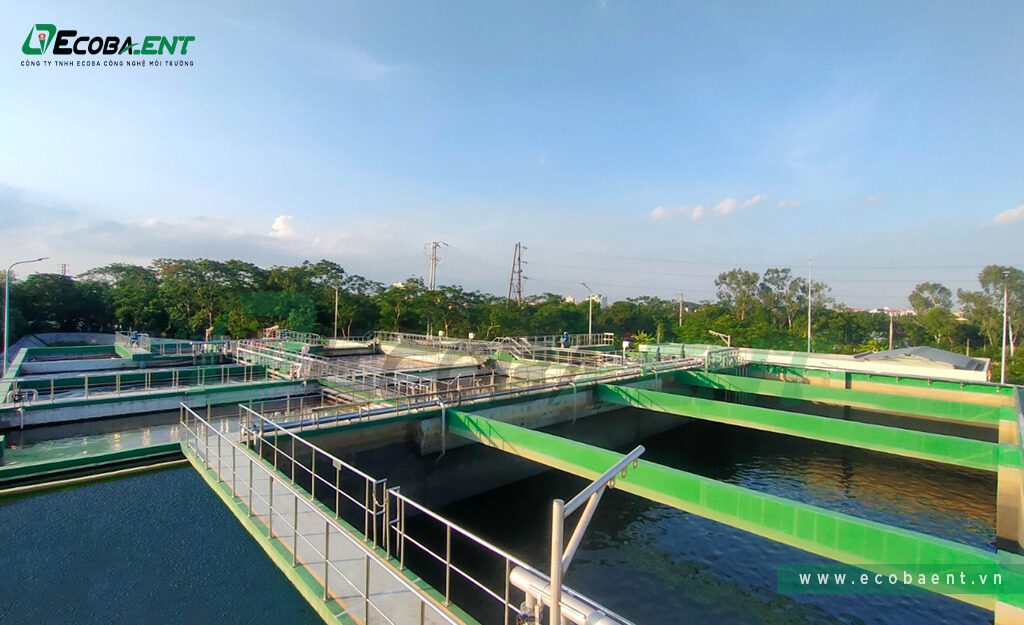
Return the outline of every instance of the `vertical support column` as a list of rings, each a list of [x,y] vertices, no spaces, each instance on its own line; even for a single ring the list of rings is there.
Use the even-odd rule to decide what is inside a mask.
[[[1024,624],[1024,609],[997,600],[994,612],[994,625],[1020,625]]]
[[[550,593],[551,603],[549,613],[549,625],[562,625],[561,610],[563,565],[562,567],[563,540],[564,523],[565,517],[563,499],[554,499],[552,507],[550,568]]]
[[[997,477],[997,546],[1001,549],[1018,553],[1024,553],[1024,468],[1022,464],[1020,430],[1018,422],[1015,418],[1002,418],[999,424],[999,438],[1000,450]]]

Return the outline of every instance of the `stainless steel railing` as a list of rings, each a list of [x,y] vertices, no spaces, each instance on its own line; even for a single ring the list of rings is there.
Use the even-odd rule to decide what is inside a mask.
[[[275,422],[246,406],[240,405],[239,433],[242,439],[255,449],[257,455],[266,459],[277,470],[287,466],[287,474],[294,483],[297,477],[301,478],[312,498],[316,497],[318,482],[321,493],[334,491],[334,510],[340,516],[343,504],[355,506],[362,521],[364,537],[376,543],[384,512],[384,498],[387,487],[387,479],[376,479],[346,462],[324,451]],[[342,482],[354,481],[359,482],[363,497],[361,501],[341,489]],[[330,473],[333,467],[334,482],[318,473],[317,461],[320,457],[320,470]],[[310,466],[305,466],[301,461],[300,455],[310,458]],[[265,437],[268,432],[274,433],[273,438]]]
[[[106,397],[121,397],[127,395],[149,394],[174,390],[200,390],[212,387],[236,384],[246,384],[271,380],[268,368],[255,365],[211,365],[199,368],[183,369],[152,369],[76,374],[59,374],[23,376],[9,380],[11,390],[17,395],[20,390],[22,398],[29,389],[35,391],[30,400],[23,403],[42,403],[53,404],[57,402]]]
[[[437,589],[443,596],[446,605],[452,602],[456,584],[460,579],[464,584],[463,594],[474,593],[483,605],[500,611],[502,625],[521,622],[528,614],[524,604],[525,592],[514,583],[513,571],[525,571],[546,584],[549,580],[548,576],[520,559],[402,494],[398,486],[387,490],[387,532],[385,549],[388,554],[398,559],[400,568],[406,568],[407,550],[421,554],[425,560],[442,567],[435,577],[443,581]],[[571,598],[563,608],[568,621],[579,624],[597,622],[600,615],[609,620],[603,622],[632,625],[630,621],[591,599],[563,585],[563,593]],[[419,532],[415,533],[406,522],[409,509],[421,519]],[[469,571],[469,565],[478,570],[504,571],[501,576],[491,575],[489,581],[484,574]],[[457,551],[452,547],[457,539],[476,548],[471,552],[461,549]],[[428,534],[443,534],[443,544],[431,546]],[[478,616],[482,622],[498,622],[484,617],[493,615],[489,612]],[[444,532],[434,532],[425,526],[440,527]],[[427,579],[421,570],[415,573]]]
[[[435,391],[385,400],[372,399],[338,405],[305,406],[298,404],[299,410],[286,410],[263,416],[285,428],[300,431],[364,422],[374,419],[389,418],[437,409],[440,403],[454,406],[529,396],[569,388],[581,391],[596,383],[612,383],[645,374],[658,375],[663,372],[701,366],[701,359],[678,359],[625,367],[569,373],[552,377],[546,366],[528,365],[528,369],[536,371],[537,377],[497,378],[491,383],[473,387],[439,388]]]
[[[471,607],[488,613],[475,615],[480,622],[499,622],[490,618],[500,609],[502,623],[506,625],[525,616],[525,591],[514,584],[513,571],[527,571],[534,579],[547,580],[545,575],[533,567],[401,493],[399,487],[387,488],[387,480],[375,478],[323,450],[284,427],[243,406],[240,430],[243,441],[294,486],[309,493],[310,501],[318,500],[334,507],[336,518],[352,523],[359,519],[341,512],[346,503],[362,516],[363,542],[383,548],[387,559],[395,559],[400,570],[409,569],[409,552],[420,554],[422,567],[410,570],[432,584],[442,596],[444,606],[464,600],[460,607],[469,612]],[[569,621],[581,624],[595,622],[631,625],[629,621],[569,588],[562,590],[569,598],[564,609]],[[410,510],[424,519],[418,532],[405,523]],[[434,533],[427,525],[443,528],[443,544],[432,544],[427,535]],[[495,565],[503,567],[502,575],[487,575],[482,569],[496,570]],[[427,572],[429,562],[440,568]],[[452,548],[461,540],[459,550]],[[607,619],[599,622],[596,615]]]
[[[278,542],[292,556],[292,565],[306,570],[322,588],[321,601],[368,625],[405,625],[413,623],[436,625],[458,625],[462,622],[377,554],[366,535],[359,537],[345,527],[338,515],[327,512],[314,492],[302,489],[294,480],[268,464],[262,456],[231,438],[182,403],[180,417],[183,433],[183,443],[197,461],[216,476],[217,482],[229,488],[233,499],[247,510],[248,516],[263,523],[269,540]],[[267,440],[256,440],[256,445],[267,445]]]

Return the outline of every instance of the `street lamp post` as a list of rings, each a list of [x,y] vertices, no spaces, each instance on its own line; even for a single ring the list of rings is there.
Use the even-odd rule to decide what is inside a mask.
[[[10,278],[11,272],[15,266],[23,264],[38,262],[48,259],[50,257],[41,257],[36,259],[13,262],[7,269],[5,276],[4,318],[3,347],[3,353],[2,374],[5,378],[8,364],[9,319],[9,299]]]
[[[1003,271],[1004,292],[1002,330],[1001,368],[1000,369],[1000,383],[1005,385],[1006,377],[1006,358],[1008,307],[1008,286],[1007,282],[1009,275],[1009,271]]]
[[[588,290],[589,295],[588,296],[589,305],[588,316],[588,335],[592,335],[592,323],[593,301],[593,292],[587,284],[583,282],[579,283]]]

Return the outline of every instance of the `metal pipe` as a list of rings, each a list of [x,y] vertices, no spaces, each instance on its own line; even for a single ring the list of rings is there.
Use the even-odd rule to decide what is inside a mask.
[[[565,505],[565,516],[571,515],[577,509],[592,495],[605,486],[608,482],[612,481],[617,473],[625,468],[631,463],[637,460],[640,455],[644,453],[645,449],[642,445],[639,445],[585,488]]]
[[[590,605],[574,595],[566,593],[562,596],[563,618],[576,625],[621,625],[620,621],[615,620],[602,610]],[[509,576],[511,583],[526,594],[528,607],[551,603],[549,581],[542,576],[521,566],[514,567]]]
[[[577,550],[581,543],[586,530],[591,520],[606,489],[607,488],[601,488],[590,497],[574,530],[569,542],[562,555],[562,567],[563,575],[566,573]]]
[[[1003,271],[1004,292],[1003,305],[1002,334],[1001,360],[1000,375],[1000,383],[1005,385],[1006,377],[1006,356],[1007,334],[1008,304],[1008,287],[1007,280],[1009,275],[1009,271]]]
[[[446,404],[442,401],[438,401],[437,403],[441,408],[441,453],[435,462],[438,462],[446,453],[447,418],[446,417]]]
[[[554,499],[552,506],[550,567],[550,584],[549,589],[551,597],[549,608],[549,625],[562,625],[562,588],[563,566],[562,558],[563,548],[563,537],[565,514],[565,505],[562,499]]]

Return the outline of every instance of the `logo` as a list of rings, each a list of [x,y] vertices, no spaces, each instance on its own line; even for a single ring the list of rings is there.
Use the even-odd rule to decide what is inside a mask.
[[[187,56],[189,44],[195,41],[195,35],[149,35],[133,40],[132,36],[90,35],[79,35],[78,30],[66,29],[58,29],[54,24],[36,24],[31,29],[22,46],[22,52],[26,55],[38,56],[44,55],[49,49],[54,56],[71,55],[150,55]]]
[[[56,32],[56,27],[52,24],[36,24],[30,31],[23,44],[22,49],[23,53],[27,55],[40,55],[44,54],[52,41]]]

